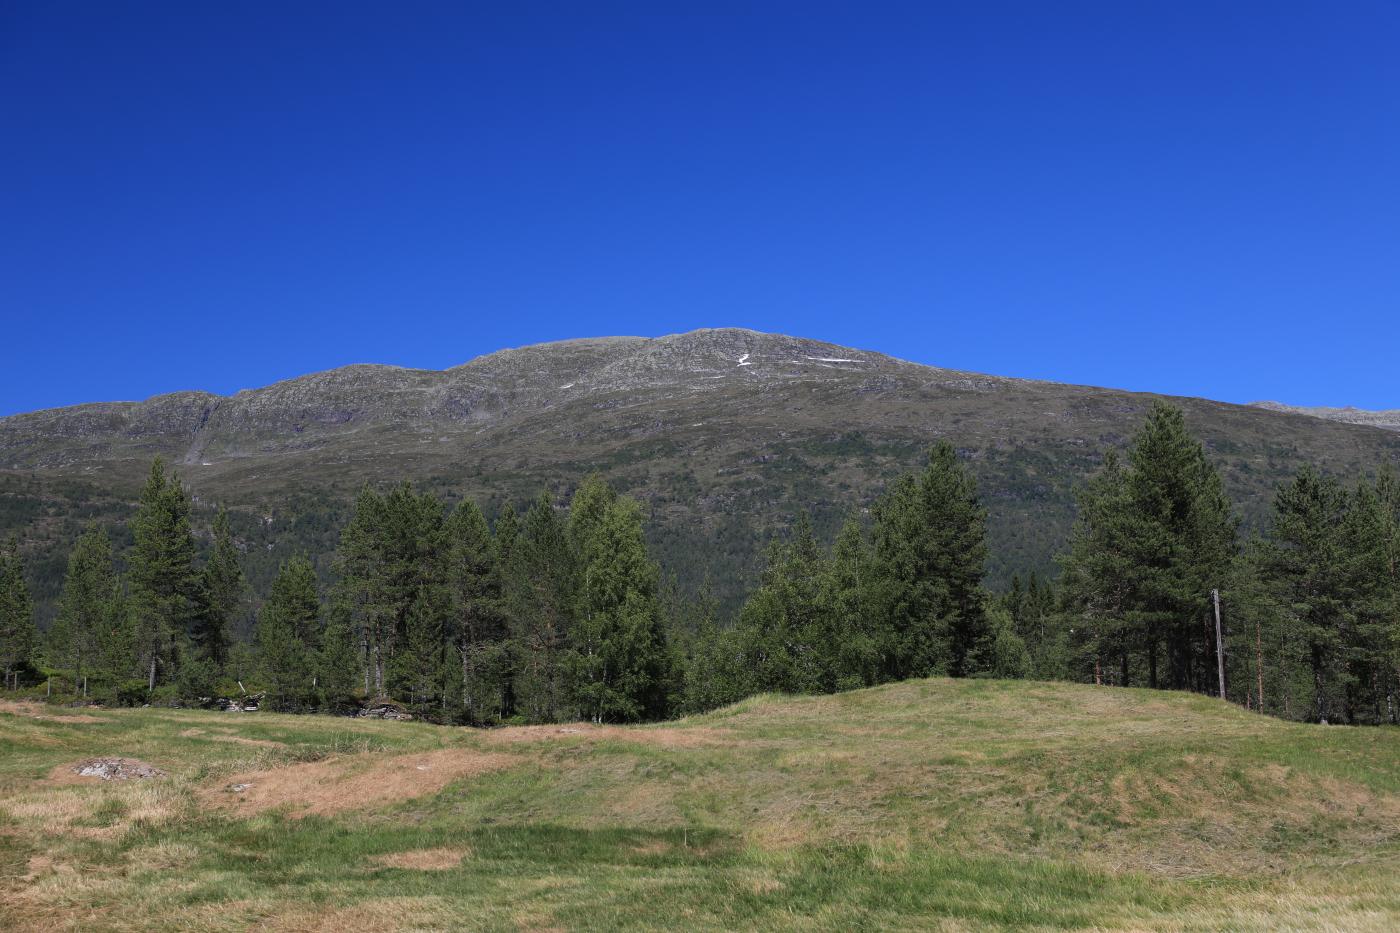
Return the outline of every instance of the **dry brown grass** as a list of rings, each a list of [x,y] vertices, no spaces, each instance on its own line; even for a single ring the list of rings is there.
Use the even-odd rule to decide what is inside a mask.
[[[284,810],[291,816],[323,815],[368,808],[435,793],[456,780],[507,768],[519,762],[514,756],[463,749],[446,749],[428,752],[394,756],[354,755],[237,774],[199,792],[200,801],[208,806],[231,811],[240,816],[271,810]]]
[[[100,717],[84,713],[55,714],[54,707],[33,701],[0,700],[0,712],[35,720],[49,722],[84,724],[99,723],[105,721]]]
[[[573,740],[596,741],[604,740],[621,741],[667,748],[695,748],[735,744],[740,738],[728,730],[702,727],[677,728],[633,727],[579,723],[560,725],[519,726],[488,730],[481,734],[486,742],[509,745],[532,743],[545,743]]]

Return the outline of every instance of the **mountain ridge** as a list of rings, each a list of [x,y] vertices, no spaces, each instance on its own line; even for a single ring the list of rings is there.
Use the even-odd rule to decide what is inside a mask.
[[[1267,410],[1299,414],[1323,419],[1400,431],[1400,409],[1376,410],[1359,408],[1354,406],[1297,406],[1275,401],[1255,401],[1250,406]]]
[[[285,556],[304,550],[327,572],[336,532],[359,488],[409,480],[448,499],[472,495],[491,514],[548,490],[561,501],[582,477],[595,470],[648,507],[650,540],[667,568],[693,589],[708,579],[730,605],[755,580],[764,544],[804,509],[828,538],[847,515],[861,516],[892,477],[919,467],[933,442],[950,441],[976,474],[989,514],[993,584],[1032,570],[1051,574],[1074,515],[1074,495],[1108,448],[1124,445],[1155,399],[1181,405],[1251,526],[1262,522],[1275,486],[1306,462],[1345,476],[1400,463],[1400,431],[1216,401],[1013,378],[934,367],[821,341],[738,329],[708,329],[661,337],[582,338],[497,351],[441,371],[358,363],[224,396],[194,391],[161,394],[143,402],[106,402],[19,414],[0,419],[0,534],[22,530],[40,565],[36,582],[42,602],[55,593],[67,546],[91,517],[123,523],[153,456],[175,463],[201,509],[228,506],[258,585]]]

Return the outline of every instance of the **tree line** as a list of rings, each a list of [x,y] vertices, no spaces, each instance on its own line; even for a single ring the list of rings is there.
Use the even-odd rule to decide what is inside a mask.
[[[42,638],[35,630],[17,544],[0,551],[0,661],[12,689],[55,672],[71,690],[112,702],[188,702],[255,688],[278,710],[333,709],[388,696],[433,719],[463,723],[650,720],[711,709],[760,692],[824,693],[932,675],[1051,679],[1217,693],[1223,666],[1227,698],[1262,712],[1315,721],[1395,722],[1400,663],[1400,484],[1388,472],[1347,485],[1307,467],[1277,491],[1268,533],[1246,537],[1219,474],[1177,407],[1157,402],[1124,451],[1110,451],[1079,494],[1078,517],[1054,581],[1016,578],[1003,594],[985,588],[986,515],[970,473],[949,444],[935,445],[923,470],[898,478],[824,546],[804,514],[768,549],[761,578],[733,620],[721,620],[706,590],[684,597],[648,553],[641,506],[591,475],[562,504],[543,493],[519,513],[509,505],[491,522],[471,499],[452,505],[408,485],[361,492],[325,575],[305,555],[286,560],[260,603],[249,643],[229,637],[231,621],[252,600],[225,512],[217,513],[203,558],[192,531],[189,494],[158,460],[142,492],[121,572],[105,529],[90,527],[71,552],[56,620]],[[1217,594],[1225,617],[1218,644],[1213,616]]]

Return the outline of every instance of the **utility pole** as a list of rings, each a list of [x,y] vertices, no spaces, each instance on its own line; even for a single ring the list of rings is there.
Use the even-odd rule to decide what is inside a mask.
[[[1213,588],[1212,593],[1214,607],[1216,647],[1219,689],[1219,695],[1221,699],[1226,699],[1225,680],[1225,674],[1219,591]]]

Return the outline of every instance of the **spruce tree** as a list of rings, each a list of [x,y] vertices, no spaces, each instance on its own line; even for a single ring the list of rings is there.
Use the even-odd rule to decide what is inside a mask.
[[[46,654],[51,664],[70,671],[79,690],[88,677],[108,673],[104,669],[114,648],[112,627],[117,581],[113,570],[110,540],[103,529],[92,525],[77,541],[69,557],[57,615],[49,631]]]
[[[589,510],[571,515],[570,534],[578,548],[579,594],[575,621],[569,635],[574,700],[586,717],[596,722],[629,721],[660,718],[667,713],[670,688],[670,663],[657,595],[659,571],[646,552],[639,505],[631,500],[589,493]],[[599,510],[593,513],[590,503],[602,503]]]
[[[841,691],[872,685],[878,681],[880,657],[876,630],[871,620],[868,603],[869,597],[870,552],[859,523],[852,518],[844,524],[832,547],[830,557],[824,567],[819,623],[812,630],[812,647],[818,658],[821,689],[825,692]]]
[[[24,576],[24,569],[17,539],[13,538],[0,550],[0,667],[4,673],[6,687],[17,689],[22,669],[32,666],[37,637],[33,616],[32,600]]]
[[[450,548],[449,573],[453,602],[448,637],[457,655],[460,666],[459,691],[462,714],[467,722],[480,723],[498,716],[504,645],[507,632],[501,598],[501,570],[490,528],[477,504],[468,498],[459,504],[448,520],[447,533]]]
[[[1146,571],[1136,552],[1142,522],[1132,504],[1127,470],[1116,451],[1108,451],[1101,471],[1091,479],[1078,495],[1078,514],[1072,531],[1068,553],[1062,557],[1064,591],[1077,619],[1075,644],[1079,654],[1077,667],[1097,683],[1113,682],[1112,671],[1116,668],[1118,686],[1130,686],[1133,653],[1145,644],[1155,645],[1154,620],[1140,615]],[[1156,686],[1155,652],[1152,656],[1152,686]]]
[[[882,627],[881,644],[885,677],[896,679],[937,674],[963,676],[973,672],[978,649],[986,634],[982,581],[986,558],[985,511],[978,501],[975,482],[946,441],[932,449],[926,469],[917,476],[907,475],[897,480],[875,504],[873,514],[870,597]]]
[[[362,664],[357,650],[359,646],[351,609],[344,601],[333,602],[327,614],[327,622],[321,637],[321,646],[315,662],[319,698],[325,706],[335,709],[350,703],[360,683]]]
[[[128,576],[136,623],[134,647],[148,680],[148,689],[153,689],[159,676],[174,676],[179,658],[179,649],[206,611],[201,577],[195,566],[195,545],[190,530],[190,504],[187,494],[174,475],[167,476],[163,461],[156,457],[140,497],[138,508],[131,524],[134,542],[128,558]]]
[[[230,638],[230,630],[242,607],[246,590],[246,583],[237,549],[233,542],[227,510],[220,507],[213,524],[214,540],[212,552],[203,570],[203,586],[207,601],[206,610],[200,618],[194,634],[195,648],[201,658],[221,669],[226,662]]]
[[[508,542],[508,554],[503,575],[503,597],[511,632],[510,689],[513,701],[528,720],[539,722],[555,721],[564,711],[562,655],[568,641],[574,606],[574,558],[565,526],[546,492],[536,499],[526,513],[512,542]]]
[[[448,550],[442,504],[433,494],[416,494],[406,482],[383,496],[367,489],[358,497],[354,514],[341,536],[336,564],[341,577],[339,599],[349,606],[364,651],[366,692],[380,697],[391,687],[390,669],[403,672],[411,662],[397,658],[406,648],[411,616],[421,611],[417,604],[424,599],[430,600],[434,612],[443,613],[448,586]],[[422,648],[421,639],[412,645],[415,656]],[[441,626],[444,620],[439,617],[433,624]]]
[[[1145,666],[1148,685],[1214,691],[1215,667],[1213,628],[1206,626],[1212,589],[1223,589],[1234,578],[1238,525],[1218,473],[1208,460],[1202,445],[1188,432],[1181,409],[1157,401],[1129,447],[1126,465],[1110,452],[1101,471],[1079,496],[1079,514],[1068,554],[1064,557],[1066,605],[1079,617],[1079,632],[1095,681],[1130,685],[1139,666]]]
[[[1262,569],[1279,599],[1288,638],[1298,644],[1310,676],[1310,718],[1324,722],[1341,718],[1353,675],[1349,655],[1355,634],[1357,595],[1347,540],[1349,495],[1339,482],[1306,466],[1292,482],[1281,486],[1276,494],[1273,527],[1263,550]]]
[[[315,572],[309,560],[303,556],[295,556],[282,564],[256,620],[254,635],[259,673],[267,691],[267,704],[272,710],[300,710],[314,694],[315,647],[320,631],[320,608]]]

